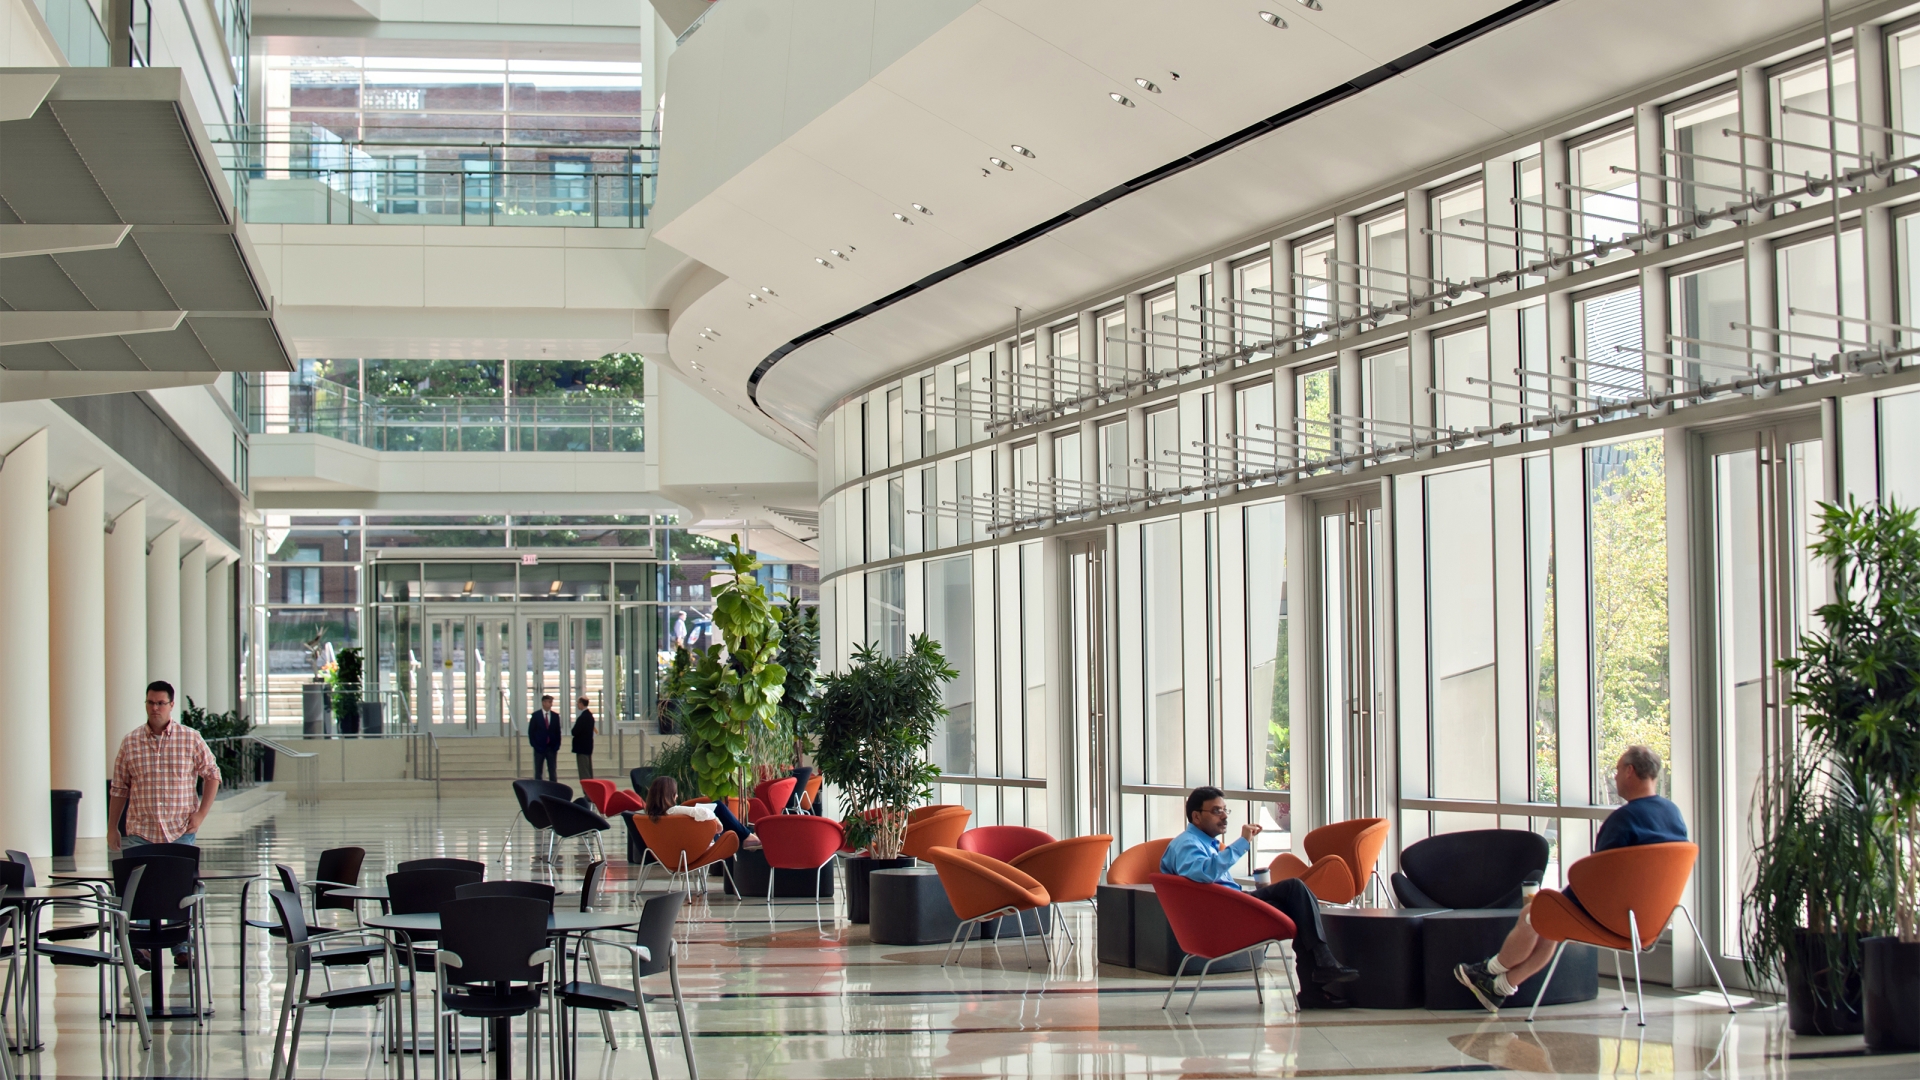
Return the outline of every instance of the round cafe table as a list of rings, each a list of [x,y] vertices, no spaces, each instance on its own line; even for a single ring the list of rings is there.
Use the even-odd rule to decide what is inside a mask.
[[[37,962],[37,945],[40,912],[43,906],[65,900],[93,899],[92,890],[74,886],[0,888],[0,906],[20,908],[22,923],[18,936],[25,967],[24,1005],[28,1023],[27,1045],[22,1050],[42,1050],[40,1034],[39,966]]]
[[[636,926],[640,920],[641,912],[588,912],[557,910],[549,915],[548,926],[551,935],[557,937],[594,931]],[[367,918],[362,925],[372,928],[394,931],[403,934],[432,933],[440,931],[441,919],[439,913],[416,913],[412,914],[384,914]],[[511,1018],[502,1017],[494,1020],[495,1074],[497,1078],[510,1078],[512,1074],[512,1054],[506,1050],[510,1046]]]
[[[210,992],[197,1014],[192,1006],[173,1006],[167,1004],[165,965],[157,961],[152,964],[149,974],[151,986],[148,1014],[152,1019],[190,1019],[215,1015]],[[56,871],[49,875],[51,879],[62,882],[110,886],[115,879],[111,868],[103,871],[86,870]],[[260,871],[254,870],[200,868],[195,875],[199,882],[253,881],[264,876]],[[121,1018],[131,1018],[131,1013],[122,1011]],[[241,918],[245,917],[243,890]]]

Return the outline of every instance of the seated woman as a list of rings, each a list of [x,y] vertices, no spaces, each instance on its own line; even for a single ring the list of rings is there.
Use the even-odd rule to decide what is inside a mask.
[[[646,813],[650,819],[657,822],[664,816],[688,816],[700,820],[718,820],[724,829],[739,836],[743,845],[753,833],[752,827],[742,822],[722,803],[696,803],[680,806],[677,783],[672,777],[658,776],[651,782],[646,801]]]

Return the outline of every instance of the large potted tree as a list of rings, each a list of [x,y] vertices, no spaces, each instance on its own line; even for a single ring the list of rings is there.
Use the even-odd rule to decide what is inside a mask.
[[[754,766],[753,744],[780,725],[779,703],[784,692],[787,673],[777,661],[781,630],[766,590],[756,576],[760,560],[742,549],[737,535],[732,538],[732,550],[722,554],[730,569],[713,573],[713,621],[723,641],[705,649],[693,650],[681,697],[686,738],[692,749],[692,766],[702,794],[717,801],[742,795]]]
[[[1860,782],[1863,805],[1879,804],[1882,824],[1867,841],[1885,847],[1882,873],[1891,879],[1894,904],[1892,926],[1878,922],[1879,934],[1860,941],[1864,1033],[1869,1047],[1888,1050],[1920,1048],[1920,667],[1920,534],[1913,511],[1891,504],[1822,505],[1821,537],[1813,549],[1833,571],[1834,597],[1818,611],[1824,630],[1804,635],[1799,656],[1780,662],[1797,680],[1791,700],[1801,710],[1807,731]],[[1853,912],[1863,932],[1874,912]]]
[[[817,763],[825,780],[834,785],[844,806],[849,846],[861,853],[846,861],[849,917],[855,923],[868,921],[868,876],[875,870],[912,866],[914,861],[901,855],[909,809],[927,800],[940,770],[925,757],[941,718],[948,714],[942,703],[944,684],[959,676],[947,663],[939,644],[924,634],[915,636],[904,656],[884,656],[872,643],[856,650],[846,671],[824,676],[812,717]]]

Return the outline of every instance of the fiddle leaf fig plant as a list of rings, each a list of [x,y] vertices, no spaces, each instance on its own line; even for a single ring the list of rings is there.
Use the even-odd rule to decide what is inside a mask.
[[[717,800],[741,795],[753,763],[752,746],[758,729],[776,728],[787,675],[778,658],[781,642],[780,626],[766,591],[756,576],[760,561],[742,548],[737,534],[732,537],[732,550],[721,555],[730,569],[712,573],[714,602],[713,621],[723,641],[704,650],[694,650],[682,697],[692,761],[702,794]]]

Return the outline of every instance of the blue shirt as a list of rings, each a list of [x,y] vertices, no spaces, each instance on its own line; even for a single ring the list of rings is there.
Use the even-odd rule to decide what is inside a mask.
[[[1231,871],[1234,864],[1246,856],[1249,842],[1243,837],[1222,848],[1218,840],[1195,825],[1190,824],[1185,830],[1169,842],[1160,865],[1161,872],[1185,877],[1197,882],[1221,884],[1239,890],[1239,885],[1234,881]]]
[[[1657,795],[1651,795],[1629,801],[1610,814],[1599,831],[1594,846],[1595,852],[1616,848],[1668,842],[1684,842],[1688,840],[1688,830],[1680,811],[1672,801]]]

